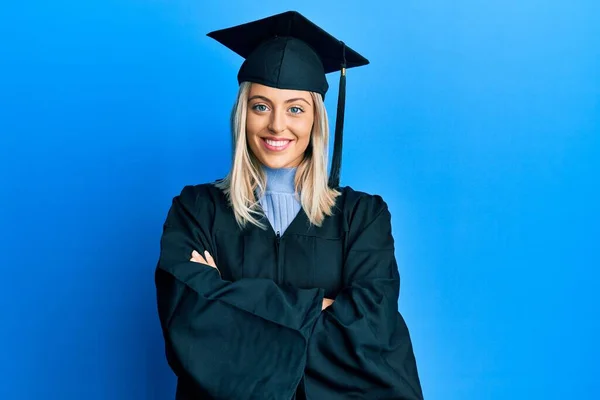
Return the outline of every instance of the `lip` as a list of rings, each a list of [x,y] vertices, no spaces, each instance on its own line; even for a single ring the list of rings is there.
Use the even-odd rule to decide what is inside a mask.
[[[267,150],[275,152],[279,152],[283,151],[288,148],[293,141],[293,140],[285,138],[271,137],[262,137],[261,140],[263,144],[263,145]],[[286,145],[282,146],[272,146],[267,143],[267,140],[279,141],[283,141],[287,140],[288,142]]]

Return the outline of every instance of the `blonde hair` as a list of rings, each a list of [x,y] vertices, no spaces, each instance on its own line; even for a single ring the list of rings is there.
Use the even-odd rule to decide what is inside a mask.
[[[232,111],[231,118],[232,145],[233,149],[232,166],[227,176],[216,184],[225,194],[234,212],[238,225],[243,228],[248,222],[264,229],[266,228],[259,220],[261,213],[258,200],[264,192],[266,185],[266,177],[259,161],[248,147],[246,131],[246,121],[248,106],[248,98],[251,86],[251,82],[242,82]],[[300,194],[299,201],[310,222],[317,226],[321,225],[326,216],[332,215],[336,199],[340,192],[333,188],[328,188],[328,178],[327,169],[328,161],[329,127],[328,119],[322,96],[318,93],[310,92],[314,105],[315,116],[309,145],[300,164],[297,169],[295,179],[295,193]]]

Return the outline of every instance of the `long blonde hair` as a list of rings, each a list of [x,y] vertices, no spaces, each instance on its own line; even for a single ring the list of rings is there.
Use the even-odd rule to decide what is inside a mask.
[[[243,227],[249,222],[264,229],[266,228],[259,220],[261,214],[258,200],[264,192],[266,185],[266,177],[262,169],[261,164],[248,147],[246,131],[246,119],[248,107],[248,98],[251,86],[251,82],[242,82],[232,111],[231,118],[232,145],[233,149],[232,166],[227,176],[221,181],[217,182],[216,186],[223,190],[234,212],[238,226]],[[299,201],[310,222],[317,226],[321,225],[326,216],[332,215],[336,199],[340,192],[333,188],[328,187],[328,178],[327,169],[328,161],[329,127],[328,119],[322,96],[318,93],[310,92],[314,105],[315,116],[309,145],[300,164],[297,169],[295,179],[295,192],[300,195]]]

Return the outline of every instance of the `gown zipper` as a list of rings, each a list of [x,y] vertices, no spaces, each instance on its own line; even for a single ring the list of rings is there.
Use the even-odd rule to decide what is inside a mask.
[[[280,263],[280,254],[279,249],[281,237],[279,230],[276,233],[276,265],[277,283],[280,284],[282,283],[282,269]]]

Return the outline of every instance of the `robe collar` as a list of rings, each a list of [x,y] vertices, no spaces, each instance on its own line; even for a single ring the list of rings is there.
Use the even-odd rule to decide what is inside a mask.
[[[295,193],[295,186],[294,182],[297,168],[282,168],[276,169],[264,166],[262,167],[266,175],[266,191],[271,192],[293,194]]]

